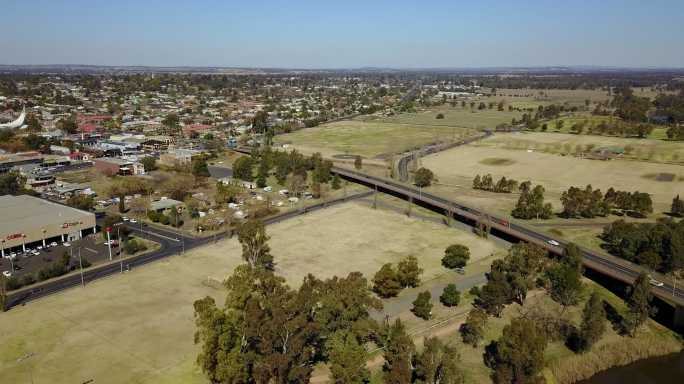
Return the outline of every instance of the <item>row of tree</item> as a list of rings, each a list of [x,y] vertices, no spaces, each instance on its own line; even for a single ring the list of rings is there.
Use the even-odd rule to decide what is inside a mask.
[[[532,188],[532,183],[529,181],[525,181],[519,185],[520,196],[511,214],[513,217],[521,219],[531,219],[535,218],[540,219],[548,219],[552,216],[553,212],[551,204],[544,202],[544,189],[541,185],[537,185]]]
[[[278,184],[287,185],[291,193],[298,195],[305,188],[307,180],[311,175],[312,191],[315,197],[319,197],[322,184],[330,183],[333,189],[339,189],[341,181],[337,175],[333,176],[331,172],[333,164],[330,160],[324,160],[320,153],[314,153],[310,158],[294,150],[290,152],[272,151],[269,146],[262,149],[255,149],[250,156],[243,156],[235,160],[233,167],[233,173],[236,178],[247,181],[256,181],[257,187],[262,188],[266,186],[268,177],[272,174],[276,177]],[[255,177],[254,171],[255,167],[257,172]]]
[[[618,220],[605,227],[601,237],[607,250],[617,256],[662,272],[668,272],[684,268],[684,220],[663,219],[655,223],[634,223]]]
[[[586,218],[593,218],[597,216],[606,216],[616,209],[628,214],[640,217],[644,217],[648,214],[653,212],[653,205],[651,197],[648,193],[637,192],[616,191],[612,187],[608,189],[605,195],[598,189],[593,189],[591,185],[588,185],[583,189],[576,187],[571,187],[561,195],[561,202],[563,206],[563,210],[560,215],[567,218],[583,217]]]
[[[510,193],[515,190],[518,186],[518,181],[512,179],[508,179],[504,176],[495,183],[490,173],[481,177],[478,173],[473,181],[473,188],[476,189],[494,192],[499,193]]]

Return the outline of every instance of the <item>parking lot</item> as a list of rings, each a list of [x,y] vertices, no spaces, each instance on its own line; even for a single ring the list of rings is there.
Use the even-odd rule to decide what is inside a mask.
[[[109,250],[100,232],[95,234],[91,234],[79,240],[64,243],[57,241],[47,242],[47,248],[40,245],[32,247],[27,246],[27,252],[23,253],[21,250],[12,252],[7,251],[4,258],[0,258],[0,271],[10,271],[13,263],[15,268],[11,276],[21,277],[28,274],[35,274],[42,269],[52,264],[61,260],[64,253],[68,253],[72,256],[69,265],[79,267],[79,252],[82,259],[93,265],[100,263],[109,259]],[[118,255],[119,247],[112,247],[112,254],[115,259]],[[14,254],[14,258],[10,260],[11,254]]]

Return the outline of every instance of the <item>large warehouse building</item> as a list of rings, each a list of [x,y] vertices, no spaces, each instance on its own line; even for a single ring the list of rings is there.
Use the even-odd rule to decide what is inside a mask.
[[[0,196],[0,240],[2,247],[2,256],[4,257],[5,251],[15,248],[24,249],[45,244],[52,241],[70,241],[78,239],[88,234],[96,232],[96,220],[94,214],[27,195],[14,196],[10,195]]]

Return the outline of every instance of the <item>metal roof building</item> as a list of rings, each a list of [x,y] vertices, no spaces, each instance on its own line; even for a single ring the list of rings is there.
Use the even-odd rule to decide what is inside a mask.
[[[96,229],[96,219],[93,213],[84,211],[27,195],[14,196],[10,195],[0,196],[0,239],[3,256],[6,249],[29,246],[33,243],[41,243],[45,246],[45,241],[52,241],[59,240],[64,241],[78,239],[88,233],[94,233]]]

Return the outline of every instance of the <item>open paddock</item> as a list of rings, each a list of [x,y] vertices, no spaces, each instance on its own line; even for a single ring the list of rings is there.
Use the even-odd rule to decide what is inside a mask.
[[[530,150],[553,154],[575,155],[579,153],[586,152],[601,148],[616,147],[624,150],[623,158],[643,162],[684,164],[684,143],[675,141],[652,139],[644,139],[589,135],[583,135],[559,133],[520,132],[518,133],[498,133],[491,137],[473,144],[472,146],[499,148],[525,151]]]
[[[416,113],[404,113],[378,120],[383,122],[402,124],[428,125],[458,127],[474,129],[492,129],[502,123],[510,123],[513,118],[518,119],[522,116],[522,113],[515,111],[508,111],[507,108],[503,111],[498,111],[496,106],[492,109],[477,110],[477,105],[479,102],[477,100],[475,109],[471,109],[468,101],[465,108],[459,104],[452,108],[448,103],[444,105],[432,107],[424,111],[420,111]],[[436,116],[441,113],[445,118],[437,120]]]
[[[502,211],[509,212],[517,199],[516,194],[497,194],[472,190],[472,181],[476,174],[491,174],[496,181],[503,176],[520,181],[530,180],[535,184],[540,184],[547,190],[546,199],[553,203],[556,210],[560,209],[560,194],[571,186],[583,187],[589,184],[604,191],[611,187],[619,190],[649,192],[653,197],[655,212],[668,210],[673,197],[678,193],[684,192],[684,167],[673,164],[662,164],[625,160],[591,160],[540,152],[536,149],[554,143],[542,144],[538,141],[525,141],[534,145],[528,150],[508,149],[516,144],[525,149],[522,141],[512,145],[510,140],[523,140],[497,136],[484,140],[480,144],[464,146],[422,158],[422,164],[433,171],[439,180],[439,185],[434,188],[436,192],[451,193],[452,197],[470,200],[469,194],[473,193],[481,197],[472,200],[486,210],[492,205]],[[669,181],[655,181],[653,176],[670,173]],[[486,159],[506,159],[509,165],[502,165],[503,160],[497,160],[494,164]],[[465,190],[466,196],[460,196],[461,190]]]
[[[433,125],[418,125],[356,120],[347,120],[322,125],[317,127],[299,130],[292,133],[276,136],[275,141],[280,144],[289,144],[293,147],[307,154],[319,152],[324,156],[330,158],[336,155],[343,154],[360,155],[369,159],[380,157],[385,158],[393,154],[419,148],[425,145],[438,142],[446,142],[459,139],[473,133],[468,129],[456,127]]]

